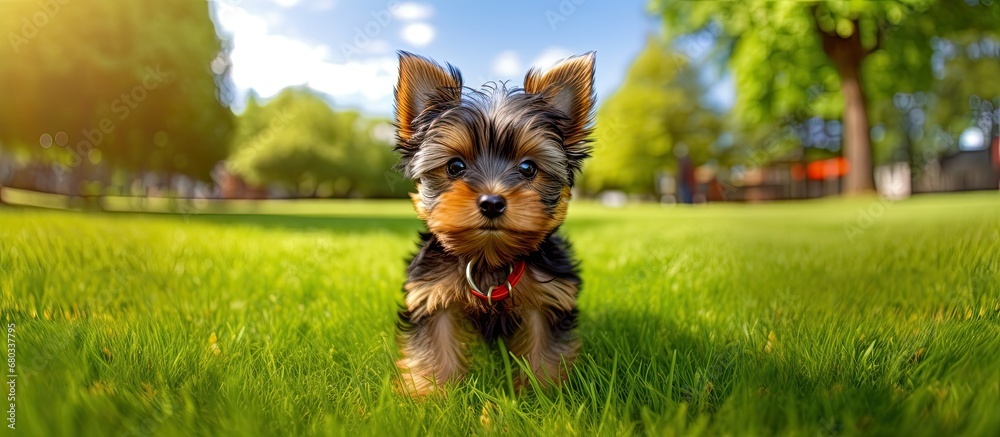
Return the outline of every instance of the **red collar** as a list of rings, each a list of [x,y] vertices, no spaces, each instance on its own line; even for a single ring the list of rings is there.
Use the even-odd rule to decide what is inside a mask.
[[[470,292],[476,297],[486,301],[491,304],[495,301],[503,300],[507,298],[512,290],[521,280],[526,269],[526,262],[518,260],[512,263],[509,274],[504,284],[493,286],[484,294],[478,288],[472,278],[472,269],[474,265],[474,261],[470,261],[467,265],[466,272],[466,277],[470,287]]]

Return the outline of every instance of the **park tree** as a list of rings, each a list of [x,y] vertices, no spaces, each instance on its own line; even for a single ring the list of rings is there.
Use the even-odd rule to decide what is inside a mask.
[[[932,62],[934,80],[929,92],[897,93],[890,98],[874,101],[870,106],[870,114],[873,120],[872,140],[876,161],[908,161],[911,171],[912,185],[916,187],[920,184],[926,166],[944,154],[955,152],[958,148],[959,138],[969,128],[980,128],[985,143],[999,134],[1000,112],[1000,81],[995,80],[1000,67],[1000,40],[968,34],[961,38],[934,38],[931,44],[933,49]]]
[[[997,126],[1000,122],[1000,80],[997,80],[1000,69],[1000,37],[973,37],[971,38],[949,40],[941,39],[936,41],[938,59],[935,71],[938,78],[933,87],[934,105],[925,117],[930,125],[948,133],[958,133],[969,127],[979,127],[988,138],[998,135]]]
[[[0,153],[29,162],[57,162],[73,181],[71,192],[76,191],[82,180],[100,180],[107,186],[117,175],[150,171],[166,175],[184,174],[207,181],[214,165],[225,157],[235,117],[228,107],[228,58],[225,41],[221,39],[210,16],[212,8],[202,0],[184,0],[165,2],[139,2],[128,0],[89,0],[85,2],[45,1],[0,2],[0,34],[5,42],[0,48]]]
[[[698,81],[697,72],[688,57],[674,51],[669,45],[652,36],[642,51],[631,64],[621,87],[598,108],[593,159],[588,161],[581,184],[585,192],[594,193],[606,189],[619,189],[638,194],[656,194],[656,177],[663,172],[675,172],[676,163],[675,148],[682,144],[687,148],[693,163],[700,164],[706,162],[712,154],[710,149],[723,127],[720,117],[701,103],[703,88]]]
[[[403,197],[410,187],[391,169],[396,159],[392,152],[392,128],[388,120],[367,118],[355,111],[334,111],[326,98],[306,88],[287,88],[265,104],[261,104],[257,97],[251,96],[245,110],[239,117],[231,156],[227,162],[228,170],[255,185],[277,185],[298,196],[321,197]]]
[[[664,17],[667,34],[672,37],[703,31],[709,26],[719,27],[726,37],[718,39],[731,50],[729,66],[734,74],[737,88],[736,114],[743,124],[752,125],[791,123],[814,117],[843,118],[843,154],[851,166],[843,187],[848,194],[867,192],[874,188],[873,180],[869,109],[871,102],[890,98],[897,92],[912,93],[931,90],[932,82],[932,38],[965,38],[970,34],[997,34],[1000,30],[1000,6],[989,0],[917,0],[774,2],[695,2],[668,0],[653,0],[653,9]]]

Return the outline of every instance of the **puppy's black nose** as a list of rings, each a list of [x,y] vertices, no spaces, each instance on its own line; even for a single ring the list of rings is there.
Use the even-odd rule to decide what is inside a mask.
[[[489,218],[495,218],[503,214],[506,208],[506,202],[503,196],[497,195],[487,195],[485,194],[479,197],[479,211],[485,216]]]

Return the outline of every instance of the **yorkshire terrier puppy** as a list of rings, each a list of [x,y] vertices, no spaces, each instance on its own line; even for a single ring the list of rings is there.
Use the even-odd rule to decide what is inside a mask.
[[[407,270],[404,307],[399,314],[399,340],[402,357],[397,363],[405,390],[414,396],[424,395],[462,377],[466,370],[465,347],[477,332],[489,343],[501,336],[512,354],[525,360],[540,383],[548,386],[562,381],[581,344],[574,333],[577,315],[576,300],[581,282],[567,242],[556,232],[565,219],[575,175],[591,151],[588,145],[595,97],[593,86],[595,55],[591,53],[566,59],[545,71],[531,70],[526,75],[523,88],[508,89],[505,83],[485,85],[480,91],[464,87],[460,72],[449,64],[447,70],[429,59],[400,51],[398,83],[395,92],[397,143],[401,171],[416,182],[418,194],[411,194],[417,214],[429,229]],[[518,377],[519,387],[528,380]]]

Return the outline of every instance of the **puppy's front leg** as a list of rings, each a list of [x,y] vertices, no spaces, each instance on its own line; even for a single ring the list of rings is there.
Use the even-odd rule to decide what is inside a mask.
[[[573,331],[576,325],[577,311],[575,307],[569,310],[563,310],[555,308],[527,308],[522,315],[522,323],[510,340],[510,349],[513,354],[526,360],[536,378],[543,387],[553,384],[558,384],[567,377],[565,370],[561,365],[564,358],[568,366],[575,359],[580,343]],[[528,385],[526,378],[518,378],[518,388]]]
[[[400,341],[403,358],[396,362],[401,372],[403,388],[413,396],[422,396],[428,394],[447,382],[460,379],[466,371],[465,346],[470,336],[469,331],[460,312],[450,307],[445,307],[430,313],[409,310],[400,312]]]

